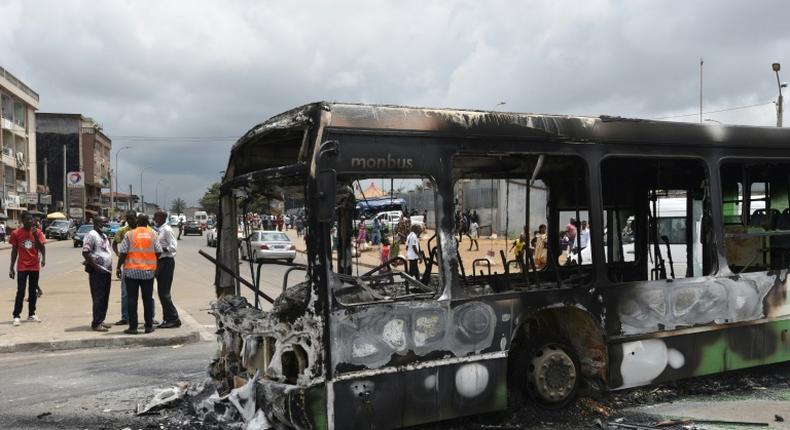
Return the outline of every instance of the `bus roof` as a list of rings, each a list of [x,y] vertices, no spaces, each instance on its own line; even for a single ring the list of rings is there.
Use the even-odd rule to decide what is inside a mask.
[[[275,116],[252,128],[236,143],[236,147],[278,130],[299,129],[313,123],[317,118],[316,114],[321,111],[329,113],[325,127],[351,129],[431,132],[445,134],[461,134],[465,136],[486,136],[503,135],[529,137],[542,136],[584,141],[654,143],[711,144],[757,146],[787,145],[790,140],[790,130],[773,127],[741,126],[709,123],[704,124],[615,117],[603,115],[598,117],[485,111],[463,109],[433,108],[329,102],[317,102],[299,107]]]

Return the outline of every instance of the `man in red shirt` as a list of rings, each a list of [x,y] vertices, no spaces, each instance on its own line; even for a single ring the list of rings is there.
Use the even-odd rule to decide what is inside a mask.
[[[13,314],[13,326],[19,326],[21,313],[25,295],[25,287],[28,283],[28,321],[41,322],[36,313],[37,289],[40,269],[45,266],[45,238],[41,231],[34,226],[32,214],[24,211],[21,216],[23,228],[17,229],[11,234],[9,242],[12,246],[9,276],[11,280],[15,278],[14,264],[17,263],[16,271],[18,272],[17,289]]]

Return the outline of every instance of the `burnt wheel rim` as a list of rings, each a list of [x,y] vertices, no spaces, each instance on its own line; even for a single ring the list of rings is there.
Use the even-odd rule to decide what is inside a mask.
[[[565,401],[573,394],[577,380],[576,367],[572,358],[564,349],[556,345],[546,345],[535,352],[531,361],[529,382],[535,394],[542,400],[549,403],[560,403]]]

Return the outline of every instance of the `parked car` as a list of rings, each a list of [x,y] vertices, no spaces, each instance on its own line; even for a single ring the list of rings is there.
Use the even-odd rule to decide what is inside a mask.
[[[296,248],[288,236],[284,233],[276,231],[256,231],[251,233],[247,240],[249,241],[251,249],[252,260],[271,260],[282,259],[292,263],[296,256]],[[241,244],[241,258],[245,261],[248,257],[247,241]]]
[[[114,236],[118,231],[121,227],[121,224],[117,222],[110,222],[103,228],[104,232],[108,237],[113,238]]]
[[[83,242],[84,236],[88,234],[93,228],[93,224],[84,224],[78,228],[75,233],[73,237],[73,247],[83,247]]]
[[[51,238],[55,238],[61,240],[65,240],[70,239],[74,235],[76,231],[76,227],[73,220],[55,220],[46,228],[45,232],[45,236],[47,239]]]
[[[184,223],[183,228],[184,230],[182,234],[185,236],[191,234],[197,234],[201,236],[203,235],[203,231],[200,225],[197,221],[191,220]]]
[[[207,246],[212,247],[217,247],[216,228],[209,228],[206,232],[206,242]]]

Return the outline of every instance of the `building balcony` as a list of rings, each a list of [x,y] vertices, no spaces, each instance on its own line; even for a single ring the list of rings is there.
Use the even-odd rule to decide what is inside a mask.
[[[15,154],[13,148],[8,147],[4,147],[2,150],[2,163],[8,166],[16,168],[17,166],[17,162]]]
[[[27,137],[27,133],[25,127],[7,118],[0,118],[0,126],[3,129],[8,130],[17,135],[21,137]]]

